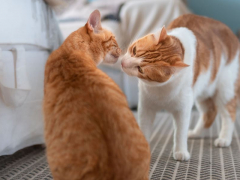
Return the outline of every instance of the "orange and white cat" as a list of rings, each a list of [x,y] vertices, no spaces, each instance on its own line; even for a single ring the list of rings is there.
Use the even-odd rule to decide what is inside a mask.
[[[96,66],[104,60],[106,63],[113,63],[117,61],[121,52],[113,34],[101,27],[101,20],[99,11],[95,10],[90,16],[88,21],[85,26],[72,33],[59,48],[50,55],[45,68],[44,110],[45,128],[46,152],[52,176],[56,180],[147,180],[150,161],[150,151],[149,146],[134,117],[128,106],[126,98],[115,82]]]
[[[237,99],[240,95],[239,50],[239,42],[237,38],[229,28],[222,23],[212,19],[195,15],[183,15],[173,21],[167,28],[163,27],[160,32],[154,34],[150,34],[136,41],[129,47],[127,52],[122,59],[122,65],[123,71],[132,76],[137,76],[139,79],[139,110],[138,115],[140,127],[148,140],[150,139],[153,121],[158,110],[165,109],[173,115],[175,128],[174,139],[173,157],[177,160],[188,160],[190,155],[187,149],[187,137],[198,137],[204,129],[210,127],[218,112],[221,116],[222,126],[218,139],[215,140],[215,146],[222,147],[229,146],[232,140],[232,136],[236,112]],[[200,117],[198,123],[194,129],[188,132],[191,111],[194,101],[200,113]]]

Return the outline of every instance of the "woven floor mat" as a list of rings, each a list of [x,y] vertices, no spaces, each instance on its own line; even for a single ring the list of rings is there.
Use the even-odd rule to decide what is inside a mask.
[[[156,118],[152,136],[151,139],[151,147],[152,155],[150,169],[150,180],[169,179],[187,179],[191,180],[196,179],[212,179],[216,180],[225,179],[229,180],[240,179],[240,117],[239,113],[236,123],[231,146],[227,148],[216,148],[213,143],[220,130],[220,123],[219,118],[214,122],[213,126],[204,133],[206,137],[198,139],[190,139],[188,142],[188,148],[192,158],[187,162],[178,162],[172,159],[173,135],[173,126],[171,118],[167,113],[159,113]],[[0,156],[0,180],[48,180],[52,179],[45,156],[45,150],[42,146],[38,145],[23,149],[10,156]],[[192,115],[191,128],[193,128],[199,116],[197,112],[193,112]]]

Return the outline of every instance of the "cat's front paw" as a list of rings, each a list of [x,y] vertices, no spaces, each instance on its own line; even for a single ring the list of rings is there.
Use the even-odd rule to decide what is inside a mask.
[[[188,133],[188,138],[203,138],[204,137],[204,133],[200,132],[202,133],[197,132],[193,130],[189,130]]]
[[[188,161],[190,159],[190,155],[188,151],[178,151],[173,153],[173,158],[178,161]]]
[[[194,130],[189,130],[188,133],[188,138],[195,138],[199,136]]]
[[[219,138],[215,140],[214,145],[217,147],[227,147],[231,144],[231,140],[223,138]]]

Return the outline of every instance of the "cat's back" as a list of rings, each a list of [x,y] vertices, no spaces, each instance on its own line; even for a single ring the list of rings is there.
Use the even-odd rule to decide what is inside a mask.
[[[143,175],[138,170],[142,168],[148,170],[149,158],[150,154],[147,143],[135,120],[134,116],[128,106],[126,98],[123,93],[114,81],[90,62],[91,59],[83,53],[77,52],[72,54],[66,58],[62,58],[57,51],[50,58],[46,66],[45,77],[45,95],[44,100],[45,122],[45,134],[47,146],[48,161],[52,169],[58,168],[53,173],[60,176],[64,174],[70,177],[72,173],[79,177],[84,177],[86,173],[91,177],[97,176],[101,179],[123,179],[135,177],[137,172],[139,176]],[[132,162],[126,164],[129,159]],[[144,175],[148,172],[142,172]],[[71,166],[70,170],[68,166]]]
[[[191,30],[195,36],[196,40],[196,58],[193,60],[195,61],[194,70],[193,85],[195,85],[198,79],[199,75],[203,73],[208,71],[212,63],[211,77],[208,81],[212,82],[216,80],[219,73],[219,68],[221,63],[225,63],[228,64],[232,62],[235,58],[239,49],[239,43],[238,39],[231,30],[231,29],[221,22],[210,18],[191,14],[187,14],[179,17],[171,22],[167,29],[170,31],[182,27]],[[195,44],[189,44],[189,46],[195,46]],[[221,58],[225,61],[222,62]],[[184,35],[187,36],[187,34]]]
[[[185,27],[191,30],[195,33],[201,35],[207,36],[208,33],[216,33],[216,35],[221,35],[218,33],[223,33],[224,31],[228,31],[224,33],[231,34],[231,33],[233,34],[231,30],[223,23],[221,22],[208,17],[191,14],[186,14],[179,16],[179,17],[172,21],[168,27],[169,31],[170,30],[174,28]]]
[[[47,62],[45,68],[44,97],[44,101],[43,106],[44,110],[45,130],[45,137],[47,148],[47,157],[52,172],[55,178],[60,179],[83,179],[85,176],[91,178],[92,176],[89,172],[93,171],[100,177],[106,175],[106,179],[110,179],[111,175],[108,170],[109,166],[108,162],[107,147],[105,140],[103,139],[101,130],[95,120],[99,114],[96,110],[95,105],[98,104],[94,87],[97,87],[97,79],[101,79],[101,78],[94,68],[94,64],[89,61],[88,63],[88,57],[82,53],[63,54],[61,48],[52,53]],[[103,168],[100,170],[95,168],[98,161],[101,161]],[[84,65],[81,60],[86,61]],[[101,149],[98,151],[95,149]],[[101,151],[102,149],[106,151]]]
[[[185,14],[172,21],[170,25],[168,26],[168,30],[175,29],[173,28],[185,27],[189,29],[193,32],[197,39],[198,43],[198,45],[204,44],[205,47],[206,45],[206,49],[216,49],[216,48],[220,51],[225,52],[226,56],[228,56],[228,61],[231,61],[235,55],[237,51],[239,46],[239,42],[238,39],[231,30],[230,28],[223,23],[219,21],[207,17],[191,14]]]
[[[90,115],[94,112],[102,111],[101,116],[109,107],[114,111],[111,104],[115,104],[115,107],[128,107],[126,97],[114,81],[106,74],[96,67],[96,66],[89,56],[82,52],[73,52],[69,55],[65,55],[61,53],[58,49],[57,51],[53,52],[49,58],[45,67],[45,80],[44,85],[45,95],[44,97],[45,101],[44,105],[53,104],[51,103],[59,104],[59,106],[49,106],[51,109],[51,114],[53,114],[55,108],[56,108],[63,104],[68,104],[72,107],[72,111],[80,106],[88,107]],[[68,106],[63,106],[64,110],[70,107]]]

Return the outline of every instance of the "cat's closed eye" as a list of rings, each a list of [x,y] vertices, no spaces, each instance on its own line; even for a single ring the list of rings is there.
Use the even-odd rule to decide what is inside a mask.
[[[136,53],[136,45],[133,49],[133,54],[135,57]]]
[[[143,73],[143,71],[141,67],[139,65],[138,67],[138,71],[141,73]]]

